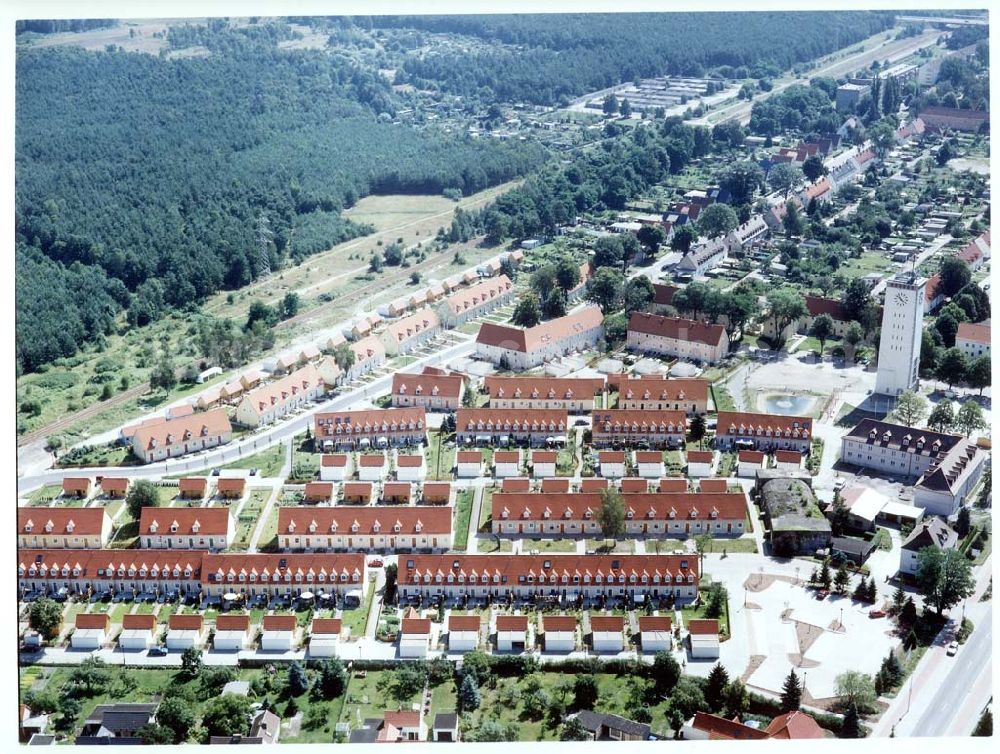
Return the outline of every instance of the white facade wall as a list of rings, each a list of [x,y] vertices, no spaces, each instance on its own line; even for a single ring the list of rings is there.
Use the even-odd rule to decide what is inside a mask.
[[[477,462],[475,463],[459,463],[457,466],[457,476],[460,478],[479,478],[482,474],[482,462]]]
[[[239,651],[245,648],[249,642],[249,634],[244,631],[225,630],[223,631],[217,631],[214,636],[213,644],[215,651]]]
[[[291,631],[271,631],[265,630],[262,635],[261,640],[261,649],[265,651],[285,652],[291,650],[293,634]]]
[[[147,630],[127,629],[122,631],[118,638],[119,644],[122,649],[129,650],[144,650],[153,645],[154,641],[152,632]]]
[[[544,633],[545,639],[545,651],[550,652],[573,652],[576,646],[575,632],[563,631],[547,631]]]
[[[602,462],[600,465],[600,472],[602,477],[607,478],[623,478],[625,475],[625,464],[621,462],[606,463]]]
[[[603,632],[598,632],[594,631],[592,635],[593,648],[595,652],[619,652],[623,650],[623,635],[621,631]]]
[[[688,462],[688,477],[693,478],[711,477],[713,473],[713,464],[705,463],[694,463]]]
[[[337,657],[339,649],[339,637],[327,634],[315,635],[311,637],[309,645],[309,655],[313,657]]]
[[[338,466],[320,466],[320,481],[342,481],[352,475],[352,467],[350,459],[346,466],[336,467]]]
[[[94,650],[99,649],[107,643],[107,636],[103,630],[97,629],[75,629],[71,637],[71,645],[73,649],[86,650]]]
[[[428,652],[429,636],[425,635],[408,635],[400,638],[399,653],[400,657],[411,658],[421,658],[426,657]]]
[[[512,651],[516,642],[526,647],[526,631],[497,631],[497,647],[499,651]]]
[[[448,643],[449,651],[470,651],[476,649],[479,643],[479,631],[449,631],[448,636]]]
[[[643,652],[671,651],[672,647],[672,641],[671,632],[667,631],[655,630],[657,631],[643,631],[640,636],[641,640],[641,648]]]
[[[203,642],[204,638],[203,632],[192,630],[178,630],[168,630],[166,641],[166,646],[168,650],[183,650],[192,647],[200,646]]]
[[[556,464],[554,463],[544,462],[546,463],[532,463],[532,477],[537,479],[542,478],[552,478],[556,476]]]

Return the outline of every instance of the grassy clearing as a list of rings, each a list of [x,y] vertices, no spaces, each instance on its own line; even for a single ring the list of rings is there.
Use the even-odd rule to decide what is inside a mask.
[[[706,604],[701,604],[696,607],[686,606],[681,609],[681,613],[683,624],[686,629],[690,621],[694,619],[701,619],[710,617],[705,614],[706,608]],[[719,622],[720,634],[729,635],[728,619],[725,613],[717,619]]]
[[[114,466],[137,465],[141,462],[132,454],[130,447],[116,444],[105,444],[93,446],[84,446],[69,451],[60,456],[55,465],[59,468],[98,466]]]
[[[477,529],[479,531],[491,531],[492,513],[492,499],[494,492],[494,488],[485,488],[483,492],[483,497]]]
[[[242,469],[259,468],[258,475],[264,477],[273,477],[278,476],[284,463],[286,452],[284,444],[280,444],[234,462],[222,466],[223,469]]]
[[[367,718],[381,718],[385,711],[397,709],[398,705],[407,710],[412,705],[420,700],[420,692],[407,699],[397,700],[390,697],[386,690],[382,690],[387,679],[391,677],[392,671],[368,671],[363,678],[358,674],[352,675],[345,693],[339,722],[349,724],[352,730],[360,727]]]
[[[57,497],[61,494],[61,485],[46,485],[31,493],[28,497],[28,506],[47,506]]]
[[[577,544],[577,540],[567,539],[526,539],[522,541],[522,551],[538,550],[543,553],[550,552],[554,552],[571,553],[576,551]]]
[[[438,431],[428,431],[428,444],[425,450],[427,473],[427,480],[451,480],[456,457],[456,447],[445,447],[451,436]]]
[[[615,552],[613,553],[628,554],[634,553],[634,542],[631,540],[623,540],[613,541],[609,539],[587,539],[586,549],[591,552],[606,553]]]
[[[260,538],[258,540],[258,550],[271,552],[278,549],[277,533],[279,506],[275,503],[271,508],[262,529]]]
[[[468,532],[473,503],[474,488],[467,488],[460,491],[457,496],[455,505],[454,544],[454,550],[465,551],[468,544]]]
[[[365,597],[363,603],[357,608],[344,610],[342,616],[344,626],[350,629],[350,636],[364,636],[366,629],[370,606],[375,594],[375,582],[370,582],[367,587]]]
[[[753,538],[713,538],[706,552],[713,553],[757,553],[757,548],[756,543]]]
[[[271,489],[252,489],[248,498],[240,512],[236,524],[236,533],[232,545],[229,549],[237,551],[244,551],[248,549],[253,532],[268,498],[271,493]]]
[[[736,411],[737,407],[733,398],[728,389],[722,385],[712,384],[710,388],[716,412],[717,411]]]

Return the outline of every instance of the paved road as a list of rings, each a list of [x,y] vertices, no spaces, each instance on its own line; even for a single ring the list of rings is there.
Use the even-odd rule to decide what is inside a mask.
[[[390,391],[393,374],[389,373],[369,383],[347,391],[312,407],[292,419],[282,422],[244,439],[202,453],[156,463],[129,467],[94,467],[86,469],[89,475],[113,475],[134,478],[155,478],[205,470],[233,462],[244,456],[255,454],[293,437],[311,426],[314,413],[350,408],[365,398]],[[80,475],[80,469],[52,469],[18,479],[18,494],[22,495],[45,485],[60,483],[65,476]],[[475,345],[473,341],[468,340],[422,358],[406,368],[413,369],[423,366],[438,364],[471,354]]]

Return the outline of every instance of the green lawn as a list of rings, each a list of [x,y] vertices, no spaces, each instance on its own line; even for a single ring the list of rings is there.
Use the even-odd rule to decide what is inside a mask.
[[[251,537],[271,490],[267,488],[251,489],[250,494],[239,514],[236,524],[236,534],[233,542],[229,550],[244,551],[248,549]]]
[[[31,493],[28,497],[28,506],[38,506],[47,505],[60,494],[62,489],[61,485],[46,485]]]
[[[522,542],[522,551],[537,550],[541,552],[564,552],[571,553],[576,551],[577,541],[569,539],[524,539]]]
[[[277,551],[277,533],[279,506],[275,503],[271,508],[262,530],[261,535],[258,541],[258,550],[267,551]]]
[[[455,532],[453,549],[460,551],[465,551],[468,543],[468,531],[473,502],[474,491],[471,487],[459,491],[456,499],[454,532]]]
[[[420,692],[407,699],[401,700],[392,699],[387,693],[379,690],[380,681],[390,676],[394,671],[384,670],[382,671],[368,671],[363,678],[356,674],[352,675],[346,690],[339,722],[349,723],[352,730],[360,727],[366,718],[381,718],[386,710],[396,710],[400,704],[406,710],[412,704],[420,700]]]
[[[696,619],[706,618],[705,611],[706,606],[702,604],[696,607],[685,606],[681,610],[681,614],[684,627],[686,628],[691,620]],[[729,633],[727,616],[724,614],[718,618],[720,631],[721,634],[728,635]]]
[[[734,399],[727,388],[721,385],[713,384],[710,388],[716,411],[736,411],[737,409]]]
[[[375,582],[370,582],[367,588],[363,603],[357,608],[344,610],[342,616],[344,626],[350,629],[350,635],[357,637],[364,636],[366,628],[369,610],[375,593]]]
[[[132,454],[130,447],[116,444],[106,444],[93,446],[85,446],[67,451],[57,460],[55,466],[59,468],[83,466],[111,466],[134,465],[140,463],[139,459]]]
[[[223,469],[242,469],[259,468],[258,475],[264,477],[273,477],[278,476],[285,461],[286,450],[282,443],[274,447],[264,450],[256,454],[222,466]]]
[[[626,554],[634,553],[634,542],[630,540],[615,540],[613,549],[611,549],[612,543],[611,539],[588,539],[586,547],[587,551],[610,552]]]
[[[477,529],[479,531],[491,531],[492,509],[492,499],[494,492],[494,488],[484,488],[483,497]]]
[[[706,552],[715,553],[721,553],[724,551],[727,553],[757,553],[757,548],[755,540],[751,538],[713,538]]]
[[[426,450],[427,480],[450,480],[452,476],[452,470],[455,464],[456,448],[443,447],[449,437],[438,431],[428,431],[428,443]]]
[[[568,435],[568,442],[565,448],[559,450],[557,454],[556,469],[557,476],[574,476],[576,469],[576,432],[571,430]]]

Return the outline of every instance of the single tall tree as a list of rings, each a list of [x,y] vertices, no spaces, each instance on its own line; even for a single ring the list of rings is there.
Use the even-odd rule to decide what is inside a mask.
[[[955,417],[955,424],[958,429],[964,433],[966,437],[970,436],[973,432],[983,429],[987,426],[982,409],[978,402],[971,400],[966,400],[961,406]]]
[[[955,413],[953,409],[953,403],[949,400],[945,399],[940,401],[935,405],[928,418],[927,423],[930,428],[939,432],[946,433],[950,431],[955,421]]]
[[[726,670],[720,663],[716,663],[713,667],[709,674],[705,688],[705,699],[711,712],[721,712],[723,706],[725,690],[729,682],[729,676]]]
[[[924,417],[927,414],[928,404],[927,400],[913,391],[906,391],[899,398],[893,413],[905,426],[911,427],[921,422]]]
[[[789,712],[796,711],[800,708],[803,688],[793,667],[783,683],[781,698],[781,708],[783,712]]]
[[[625,534],[625,521],[624,500],[617,488],[611,486],[601,491],[601,509],[597,519],[605,538],[615,541]]]
[[[139,520],[142,508],[147,507],[157,507],[159,504],[159,496],[155,486],[150,480],[137,480],[130,485],[125,502],[126,508],[133,520]]]
[[[824,353],[826,341],[835,333],[835,326],[832,317],[824,313],[815,317],[809,331],[809,335],[817,339],[820,344],[820,357]]]
[[[512,323],[520,327],[529,328],[538,324],[541,318],[541,314],[538,296],[533,292],[529,291],[523,295],[516,306],[511,319]]]
[[[918,553],[916,580],[927,605],[933,606],[939,615],[972,594],[975,585],[971,564],[964,554],[956,549],[942,550],[933,546],[927,546]]]

